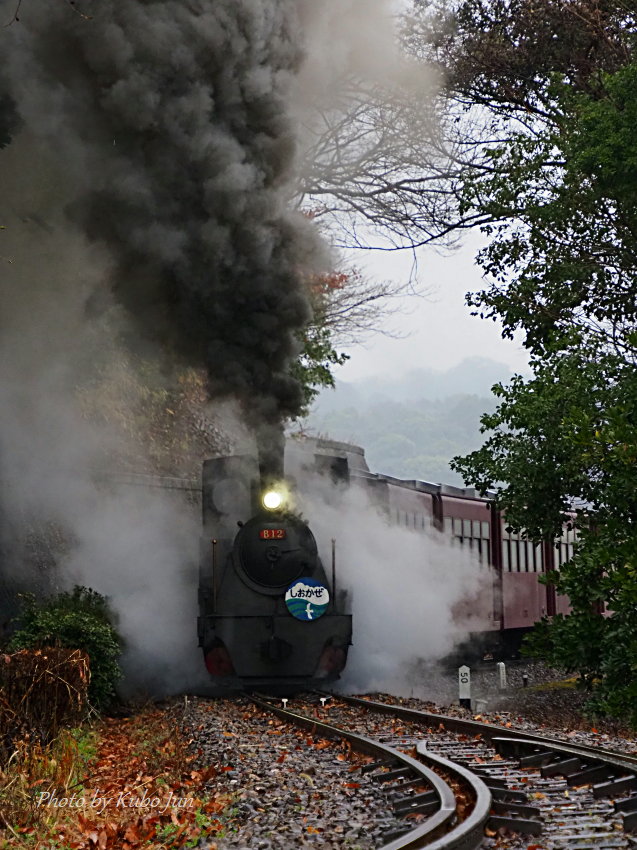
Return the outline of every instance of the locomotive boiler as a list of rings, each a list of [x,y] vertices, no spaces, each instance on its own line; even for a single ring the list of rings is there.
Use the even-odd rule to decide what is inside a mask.
[[[317,543],[307,521],[295,511],[293,483],[281,475],[265,474],[254,455],[238,455],[207,460],[203,468],[203,533],[200,565],[198,634],[208,672],[221,687],[303,687],[338,678],[345,665],[352,634],[352,617],[342,609],[345,604],[342,593],[336,593],[336,564],[332,562],[329,577],[319,555]]]

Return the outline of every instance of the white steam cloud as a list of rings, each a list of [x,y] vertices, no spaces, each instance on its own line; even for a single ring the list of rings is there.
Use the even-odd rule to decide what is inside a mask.
[[[319,487],[304,502],[304,513],[309,517],[329,576],[330,539],[336,539],[337,565],[336,575],[337,589],[348,589],[353,617],[353,643],[339,688],[355,692],[383,691],[407,696],[411,693],[426,694],[426,683],[414,678],[421,661],[432,664],[444,657],[473,631],[480,631],[488,626],[479,613],[489,609],[483,604],[492,592],[492,580],[489,568],[480,565],[476,556],[456,545],[434,529],[418,530],[391,524],[386,516],[371,501],[368,493],[357,487],[324,490]]]
[[[347,73],[375,79],[398,66],[387,4],[381,0],[265,0],[259,3],[236,0],[82,0],[75,5],[29,0],[12,26],[1,30],[0,104],[11,101],[19,120],[12,128],[0,127],[0,140],[14,136],[0,154],[0,481],[2,525],[8,539],[54,523],[64,538],[56,554],[60,589],[80,580],[112,598],[128,648],[126,662],[131,685],[157,692],[196,686],[201,666],[195,635],[198,531],[195,512],[161,490],[104,483],[104,472],[117,472],[113,459],[126,452],[122,430],[88,419],[76,389],[121,354],[121,336],[136,337],[145,350],[207,368],[212,392],[239,399],[253,416],[271,422],[296,411],[300,395],[286,368],[299,347],[295,335],[310,313],[299,270],[321,270],[330,258],[307,219],[289,209],[296,190],[302,99],[334,91]],[[366,564],[359,561],[361,573],[353,578],[361,630],[377,589]],[[0,567],[3,576],[24,576],[25,562],[11,545]],[[359,630],[353,662],[375,643]],[[355,540],[346,536],[341,543],[341,562],[355,563],[346,554]],[[375,652],[390,654],[389,634]],[[388,587],[378,580],[381,600]],[[14,8],[0,2],[8,18]]]

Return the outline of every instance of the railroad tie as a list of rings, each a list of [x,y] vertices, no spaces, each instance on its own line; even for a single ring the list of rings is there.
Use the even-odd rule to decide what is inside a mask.
[[[614,807],[615,811],[627,813],[637,811],[637,794],[632,796],[621,800],[614,801]]]
[[[597,798],[614,795],[637,788],[637,777],[630,775],[592,786],[593,796]]]
[[[637,832],[637,810],[630,811],[632,812],[623,813],[623,828],[625,832]]]
[[[609,767],[605,765],[601,765],[593,767],[589,767],[571,774],[567,776],[567,785],[572,786],[583,785],[591,783],[600,782],[607,780],[613,777],[613,773]]]
[[[495,830],[503,827],[515,832],[532,835],[538,835],[542,833],[543,827],[542,822],[538,820],[496,815],[490,817],[488,824],[490,829]]]
[[[372,771],[384,768],[388,768],[392,766],[396,762],[390,762],[385,760],[383,761],[377,761],[365,764],[361,766],[360,771],[361,774],[365,774]]]
[[[519,758],[518,763],[520,768],[541,766],[549,763],[555,756],[555,752],[542,750]]]
[[[506,788],[501,788],[491,787],[492,799],[507,802],[511,802],[528,803],[528,794],[523,791]]]
[[[539,807],[527,804],[512,801],[508,802],[494,799],[492,802],[492,811],[498,815],[520,815],[529,818],[537,818],[541,817],[541,811]]]
[[[402,767],[380,773],[375,773],[371,774],[371,780],[382,783],[391,782],[398,778],[402,778],[411,774],[412,772],[409,767]]]
[[[433,803],[435,806],[439,806],[438,796],[435,791],[432,790],[410,796],[402,796],[393,803],[393,807],[396,812],[404,810],[410,810],[415,806]]]
[[[541,776],[546,778],[558,775],[564,776],[568,776],[579,771],[581,766],[580,758],[574,757],[559,760],[543,766],[540,769]]]

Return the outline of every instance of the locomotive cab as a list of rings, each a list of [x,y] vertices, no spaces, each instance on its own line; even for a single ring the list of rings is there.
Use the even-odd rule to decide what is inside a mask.
[[[344,667],[351,638],[351,615],[339,611],[334,596],[334,571],[330,583],[320,558],[316,541],[307,522],[290,509],[290,487],[283,480],[261,489],[256,459],[244,456],[207,461],[204,467],[204,532],[200,571],[198,632],[207,668],[217,683],[225,685],[302,687],[337,678]]]

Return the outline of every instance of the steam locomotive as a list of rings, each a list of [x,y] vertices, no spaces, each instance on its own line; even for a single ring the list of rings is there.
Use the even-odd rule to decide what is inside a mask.
[[[318,553],[317,543],[308,524],[294,509],[294,479],[265,473],[254,455],[247,455],[214,458],[203,463],[202,497],[204,530],[200,561],[198,634],[207,669],[216,683],[224,687],[308,686],[336,679],[345,666],[352,633],[352,616],[345,612],[346,598],[335,592],[336,568],[334,558],[329,579]],[[318,457],[319,471],[334,475],[334,471]]]
[[[310,528],[290,507],[291,492],[281,480],[263,486],[256,458],[247,455],[213,459],[204,463],[203,494],[204,533],[200,573],[198,630],[207,668],[215,681],[248,685],[273,684],[305,685],[337,678],[344,668],[352,635],[352,617],[345,612],[346,600],[335,592],[335,563],[329,581]],[[577,531],[565,527],[561,538],[538,545],[508,528],[505,518],[488,498],[481,497],[475,490],[419,481],[408,481],[370,472],[362,448],[334,441],[306,439],[304,445],[287,444],[284,463],[301,482],[311,471],[362,491],[386,522],[423,535],[440,534],[451,545],[471,549],[481,577],[479,598],[470,600],[472,618],[483,624],[461,651],[506,658],[516,654],[523,636],[538,619],[569,611],[569,601],[538,581],[541,574],[558,568],[572,557]],[[460,620],[468,612],[457,611]]]

